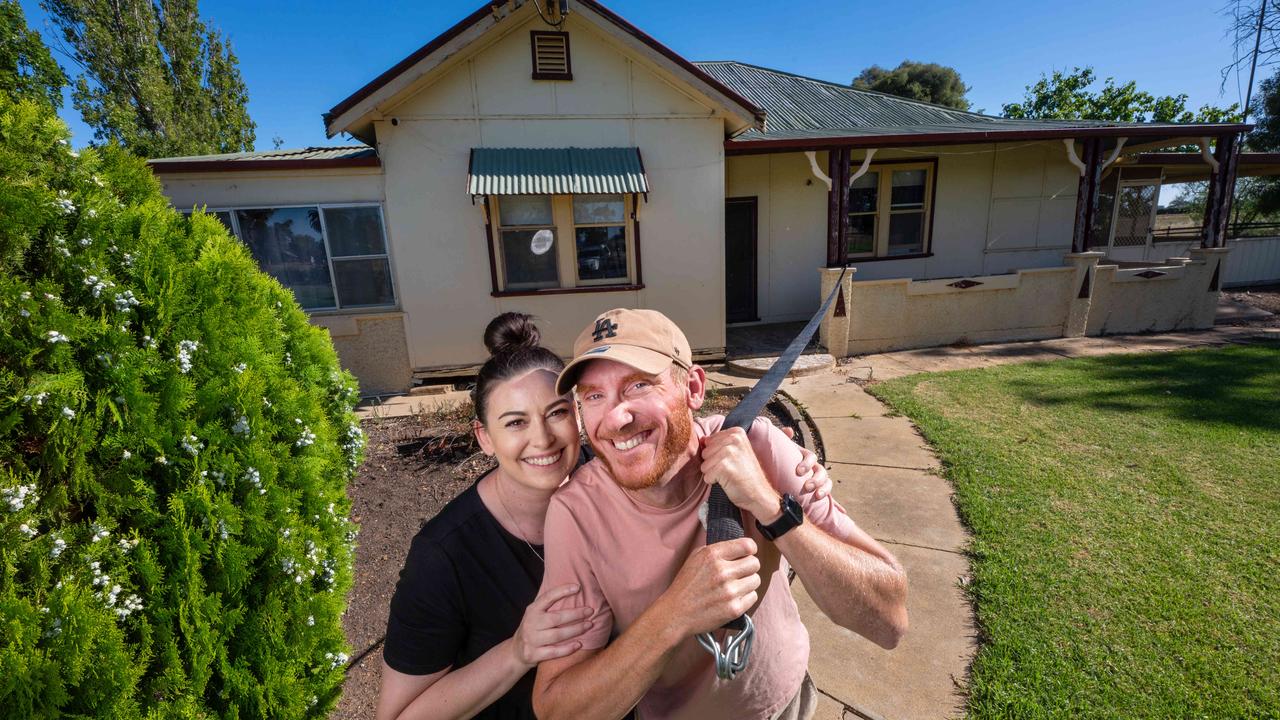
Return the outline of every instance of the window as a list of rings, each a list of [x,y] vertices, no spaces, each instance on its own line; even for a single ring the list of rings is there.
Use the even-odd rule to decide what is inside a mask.
[[[632,285],[634,275],[634,236],[633,197],[621,194],[516,196],[490,197],[490,210],[497,218],[494,242],[494,254],[499,276],[499,291],[511,292]]]
[[[848,227],[846,238],[847,253],[851,259],[922,255],[928,250],[931,207],[933,164],[915,163],[911,164],[875,166],[853,182],[849,188],[847,205]]]
[[[319,205],[308,206],[220,209],[208,211],[246,245],[261,268],[292,290],[300,305],[306,310],[327,310],[394,306],[396,302],[381,211],[378,205]]]

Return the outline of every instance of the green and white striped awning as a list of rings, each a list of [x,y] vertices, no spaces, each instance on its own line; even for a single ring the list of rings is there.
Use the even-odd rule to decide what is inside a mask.
[[[637,147],[616,148],[472,148],[469,170],[468,191],[471,195],[523,195],[645,193],[650,190]]]

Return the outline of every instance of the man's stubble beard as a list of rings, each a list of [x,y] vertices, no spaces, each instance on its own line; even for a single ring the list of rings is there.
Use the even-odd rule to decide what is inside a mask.
[[[619,475],[605,453],[588,437],[590,443],[596,455],[603,463],[611,478],[620,486],[628,490],[642,490],[654,487],[681,457],[687,448],[692,432],[692,418],[682,396],[668,408],[668,415],[670,419],[669,432],[658,451],[654,464],[649,473],[637,479],[623,478]]]

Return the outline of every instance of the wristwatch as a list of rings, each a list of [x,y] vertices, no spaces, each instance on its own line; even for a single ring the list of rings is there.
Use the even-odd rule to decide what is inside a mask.
[[[772,541],[794,528],[802,524],[804,520],[803,509],[791,494],[783,494],[780,503],[782,516],[769,525],[762,524],[758,519],[755,525],[765,538]]]

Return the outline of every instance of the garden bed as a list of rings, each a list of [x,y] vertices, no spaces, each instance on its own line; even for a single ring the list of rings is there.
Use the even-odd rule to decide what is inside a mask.
[[[381,670],[381,645],[391,597],[412,538],[427,520],[494,465],[480,452],[470,432],[471,408],[470,403],[454,408],[440,408],[411,417],[368,420],[362,424],[368,441],[365,459],[349,489],[353,518],[360,526],[356,557],[355,579],[343,625],[353,650],[341,701],[330,717],[334,720],[369,720],[374,717]],[[737,389],[712,391],[699,415],[724,414],[738,403],[741,393]],[[776,399],[766,407],[766,414],[777,425],[797,426],[790,413],[795,412]]]

